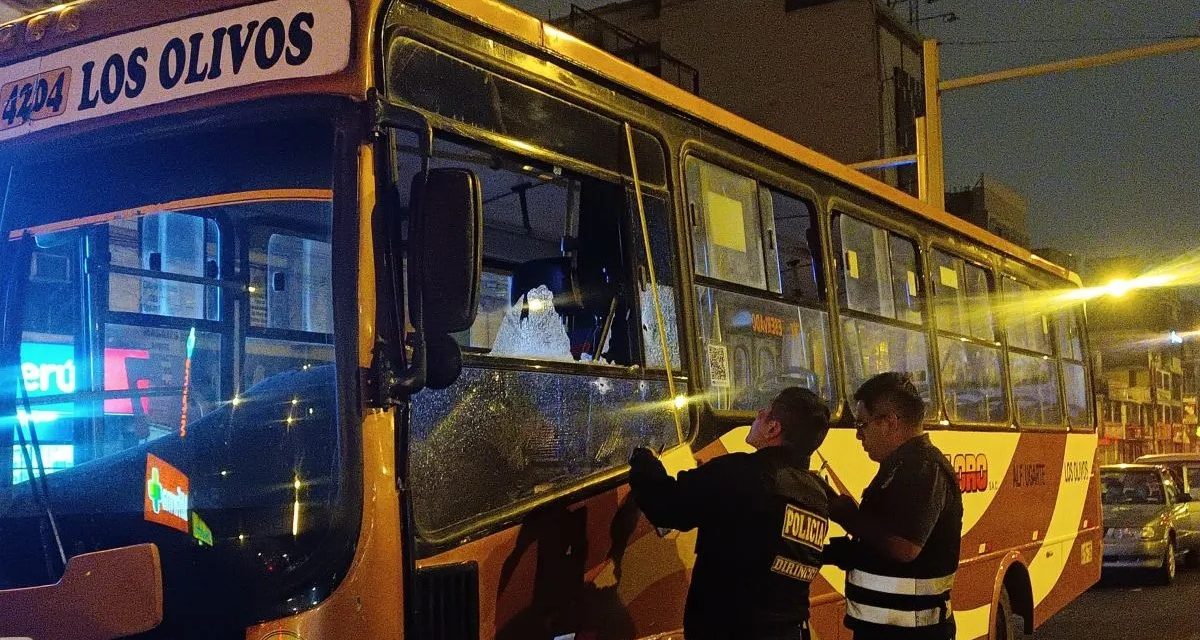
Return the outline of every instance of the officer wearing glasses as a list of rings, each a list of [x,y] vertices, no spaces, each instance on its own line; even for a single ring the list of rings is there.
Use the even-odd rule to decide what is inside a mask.
[[[631,459],[630,482],[636,502],[653,525],[680,530],[698,528],[697,557],[683,615],[686,640],[808,640],[809,583],[818,575],[828,527],[827,510],[830,488],[810,469],[809,458],[825,438],[829,424],[829,408],[815,393],[795,386],[778,393],[768,408],[760,410],[745,440],[756,449],[755,453],[729,453],[672,479],[649,449],[636,448]]]
[[[889,371],[868,379],[854,394],[856,434],[869,457],[881,467],[863,494],[861,506],[845,495],[831,498],[830,517],[850,534],[850,538],[836,538],[827,546],[825,559],[847,570],[845,624],[853,630],[855,640],[892,639],[950,640],[956,636],[950,601],[950,593],[958,564],[963,508],[957,477],[948,461],[923,431],[924,401],[907,375]]]

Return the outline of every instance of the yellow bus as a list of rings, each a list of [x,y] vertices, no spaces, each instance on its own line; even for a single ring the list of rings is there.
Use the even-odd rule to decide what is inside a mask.
[[[0,536],[0,636],[39,638],[545,638],[678,638],[696,533],[655,530],[629,496],[626,461],[633,446],[652,446],[675,471],[744,447],[745,424],[779,388],[800,384],[827,397],[839,419],[813,466],[849,492],[861,492],[875,471],[848,426],[848,399],[858,383],[880,370],[906,370],[927,396],[929,431],[959,471],[965,506],[963,555],[953,600],[960,638],[1005,638],[1041,623],[1098,579],[1102,539],[1083,314],[1069,305],[1028,305],[1079,285],[1077,277],[1021,249],[640,71],[547,24],[492,0],[210,0],[184,3],[88,0],[55,7],[0,27],[0,166],[5,171],[0,246],[0,417]],[[815,636],[842,638],[844,574],[825,566],[812,591]]]

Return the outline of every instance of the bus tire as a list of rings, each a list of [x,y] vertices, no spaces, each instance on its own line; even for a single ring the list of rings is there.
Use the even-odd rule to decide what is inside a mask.
[[[1002,587],[997,604],[994,623],[991,638],[995,640],[1015,640],[1020,637],[1022,628],[1020,624],[1014,621],[1014,613],[1007,587]]]

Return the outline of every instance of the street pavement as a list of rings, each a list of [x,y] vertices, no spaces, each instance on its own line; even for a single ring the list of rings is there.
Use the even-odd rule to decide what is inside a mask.
[[[1154,585],[1147,576],[1136,575],[1105,577],[1101,582],[1054,616],[1034,633],[1033,639],[1041,640],[1200,640],[1200,569],[1185,569],[1181,567],[1175,583],[1168,587]]]

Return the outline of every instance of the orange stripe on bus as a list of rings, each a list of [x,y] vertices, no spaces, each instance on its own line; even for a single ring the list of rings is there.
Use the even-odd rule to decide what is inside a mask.
[[[177,200],[88,216],[65,221],[12,230],[9,235],[10,240],[20,239],[25,233],[36,235],[122,220],[131,219],[153,214],[171,211],[184,211],[226,205],[290,200],[317,201],[327,201],[332,199],[333,193],[332,189],[266,189],[214,195]]]

